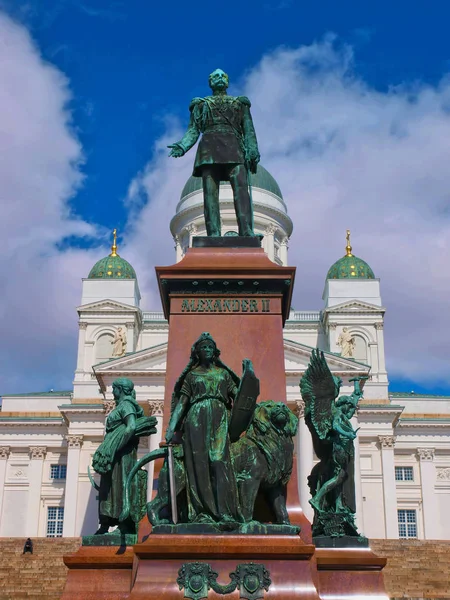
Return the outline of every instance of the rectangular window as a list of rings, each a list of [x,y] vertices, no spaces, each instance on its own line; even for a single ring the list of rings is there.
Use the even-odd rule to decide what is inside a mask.
[[[47,507],[47,537],[62,537],[63,529],[64,507]]]
[[[416,510],[410,509],[398,509],[398,518],[399,538],[417,538],[417,529]]]
[[[51,469],[50,478],[53,479],[66,479],[67,466],[63,464],[53,464],[55,465],[51,465]]]
[[[414,480],[413,473],[413,467],[395,467],[395,480],[398,481],[412,481]]]

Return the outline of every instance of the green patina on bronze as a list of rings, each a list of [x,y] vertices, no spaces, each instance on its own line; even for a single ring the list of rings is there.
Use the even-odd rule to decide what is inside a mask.
[[[193,522],[219,522],[224,521],[239,522],[243,520],[239,508],[236,478],[231,465],[230,444],[228,433],[229,413],[239,385],[239,377],[219,359],[220,352],[209,333],[203,333],[192,347],[190,360],[176,384],[172,399],[172,412],[166,434],[166,442],[171,444],[175,431],[183,428],[184,463],[189,484],[188,503],[188,521]]]
[[[284,403],[271,401],[255,404],[259,391],[259,382],[254,375],[251,361],[244,359],[242,380],[219,359],[220,352],[209,333],[203,333],[192,347],[190,361],[175,385],[172,401],[172,410],[165,441],[173,446],[173,462],[175,494],[178,512],[178,524],[173,524],[168,459],[164,461],[158,480],[158,494],[147,506],[148,518],[154,527],[153,531],[177,533],[206,533],[225,532],[291,534],[298,532],[298,528],[290,525],[286,505],[286,492],[293,465],[293,437],[297,432],[298,419]],[[257,493],[262,495],[270,515],[274,530],[270,531],[270,524],[262,525],[254,516]],[[150,461],[167,453],[166,448],[148,454],[137,463],[129,475],[127,487],[131,485],[135,473]],[[121,519],[126,519],[129,513],[129,503],[126,497]]]
[[[113,393],[116,406],[107,417],[105,437],[93,456],[92,465],[95,471],[101,475],[100,486],[95,485],[98,491],[99,507],[99,520],[100,526],[95,535],[110,536],[118,538],[137,534],[137,525],[145,513],[147,472],[139,469],[138,476],[133,479],[128,490],[129,508],[127,518],[121,521],[119,519],[122,511],[127,479],[137,460],[137,449],[140,437],[148,436],[156,432],[156,417],[145,417],[142,409],[137,402],[133,383],[130,379],[120,378],[113,382]],[[118,530],[108,533],[110,527],[118,525]],[[99,543],[107,543],[107,539]]]
[[[281,190],[277,182],[271,174],[260,164],[258,163],[256,173],[252,175],[251,180],[252,188],[267,191],[273,194],[279,198],[285,206]],[[177,206],[176,211],[180,209],[184,199],[191,194],[196,192],[202,189],[202,178],[191,176],[184,186],[180,196],[180,201]],[[226,184],[229,182],[220,182]]]
[[[251,102],[246,96],[232,97],[227,95],[228,75],[218,68],[209,77],[209,84],[214,94],[201,98],[194,98],[190,105],[190,122],[186,133],[181,140],[169,146],[171,157],[182,157],[196,142],[202,133],[194,164],[193,175],[202,178],[204,197],[205,222],[208,236],[217,237],[221,235],[219,200],[220,181],[229,181],[232,187],[238,227],[240,236],[254,236],[253,225],[253,210],[249,187],[249,173],[256,173],[260,158],[256,136],[250,111]]]
[[[248,600],[256,600],[264,598],[264,590],[268,591],[271,584],[270,574],[268,570],[261,564],[250,563],[238,565],[235,571],[229,574],[231,581],[229,584],[223,585],[217,582],[218,573],[214,571],[208,563],[193,562],[195,563],[186,563],[182,565],[178,572],[177,584],[180,590],[184,589],[184,597],[194,600],[201,600],[208,597],[208,592],[211,588],[216,593],[220,595],[232,594],[238,587],[239,591],[239,597]]]
[[[300,382],[301,393],[305,403],[305,421],[311,433],[315,452],[320,462],[314,466],[308,479],[312,497],[310,503],[314,509],[313,540],[319,542],[326,538],[349,537],[365,540],[358,534],[355,523],[354,441],[357,434],[350,421],[356,410],[357,404],[362,397],[360,383],[365,377],[354,378],[354,392],[349,396],[338,397],[342,380],[332,375],[322,352],[318,349],[312,351],[309,365]]]

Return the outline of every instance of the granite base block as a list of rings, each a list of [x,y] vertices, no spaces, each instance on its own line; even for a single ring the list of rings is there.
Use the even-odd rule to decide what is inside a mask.
[[[240,523],[215,524],[205,523],[194,523],[162,524],[153,526],[152,530],[152,534],[167,534],[174,535],[178,534],[203,535],[298,535],[300,531],[300,527],[292,525],[272,524],[265,524],[252,522],[244,524]]]
[[[204,248],[208,247],[213,248],[260,248],[263,237],[262,235],[258,235],[254,236],[222,236],[218,237],[200,236],[193,236],[192,245],[195,248]]]
[[[137,543],[138,539],[137,534],[124,534],[112,532],[113,533],[85,536],[82,537],[82,546],[131,546]]]
[[[321,548],[369,548],[369,540],[362,536],[344,536],[340,537],[336,536],[313,536],[313,542],[316,547]]]

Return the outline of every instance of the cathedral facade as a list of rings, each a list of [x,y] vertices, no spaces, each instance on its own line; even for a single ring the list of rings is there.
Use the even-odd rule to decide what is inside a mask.
[[[98,525],[96,492],[87,473],[94,453],[103,438],[106,417],[114,405],[111,383],[120,376],[134,380],[137,400],[146,413],[158,417],[158,433],[141,443],[140,455],[158,447],[161,439],[168,331],[168,324],[162,312],[145,310],[141,305],[138,278],[132,266],[118,254],[115,241],[110,254],[96,263],[81,284],[81,302],[77,309],[79,328],[77,362],[72,390],[4,395],[0,415],[0,537],[70,537],[94,533]],[[288,404],[300,418],[296,442],[300,503],[308,518],[312,518],[307,478],[315,461],[311,438],[303,418],[304,405],[298,383],[307,367],[312,348],[322,348],[332,373],[343,378],[342,393],[351,393],[353,377],[368,376],[354,425],[359,430],[355,445],[355,466],[357,521],[360,531],[370,538],[450,539],[450,397],[390,392],[385,362],[384,315],[380,282],[368,264],[353,254],[348,234],[345,252],[324,275],[324,291],[321,305],[314,311],[291,310],[284,328],[284,347]],[[278,265],[288,265],[288,244],[293,226],[278,184],[262,166],[252,178],[255,232],[264,236],[262,245],[269,258]],[[191,177],[185,185],[170,226],[175,241],[177,262],[183,258],[195,235],[205,235],[201,179]],[[220,194],[222,235],[238,235],[230,185],[222,184]],[[197,305],[193,310],[207,310]]]

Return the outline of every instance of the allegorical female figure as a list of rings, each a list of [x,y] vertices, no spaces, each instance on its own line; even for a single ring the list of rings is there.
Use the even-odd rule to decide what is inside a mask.
[[[189,522],[238,522],[243,520],[239,510],[238,491],[230,455],[230,442],[228,431],[230,412],[240,379],[219,358],[220,352],[209,333],[203,333],[193,345],[189,363],[176,384],[173,396],[172,412],[166,435],[166,442],[171,443],[175,431],[182,430],[185,468],[187,481],[188,515]]]
[[[130,491],[131,509],[130,517],[125,522],[119,522],[119,517],[123,508],[124,489],[128,475],[137,460],[137,449],[139,442],[139,437],[146,436],[156,432],[156,417],[145,417],[143,410],[137,402],[133,382],[126,378],[118,378],[113,383],[113,394],[116,406],[107,417],[105,437],[102,443],[95,452],[92,463],[95,471],[101,475],[99,490],[99,517],[100,527],[95,534],[106,534],[111,526],[118,525],[120,533],[136,533],[139,521],[145,513],[146,499],[146,471],[139,471],[139,477],[134,477]]]

